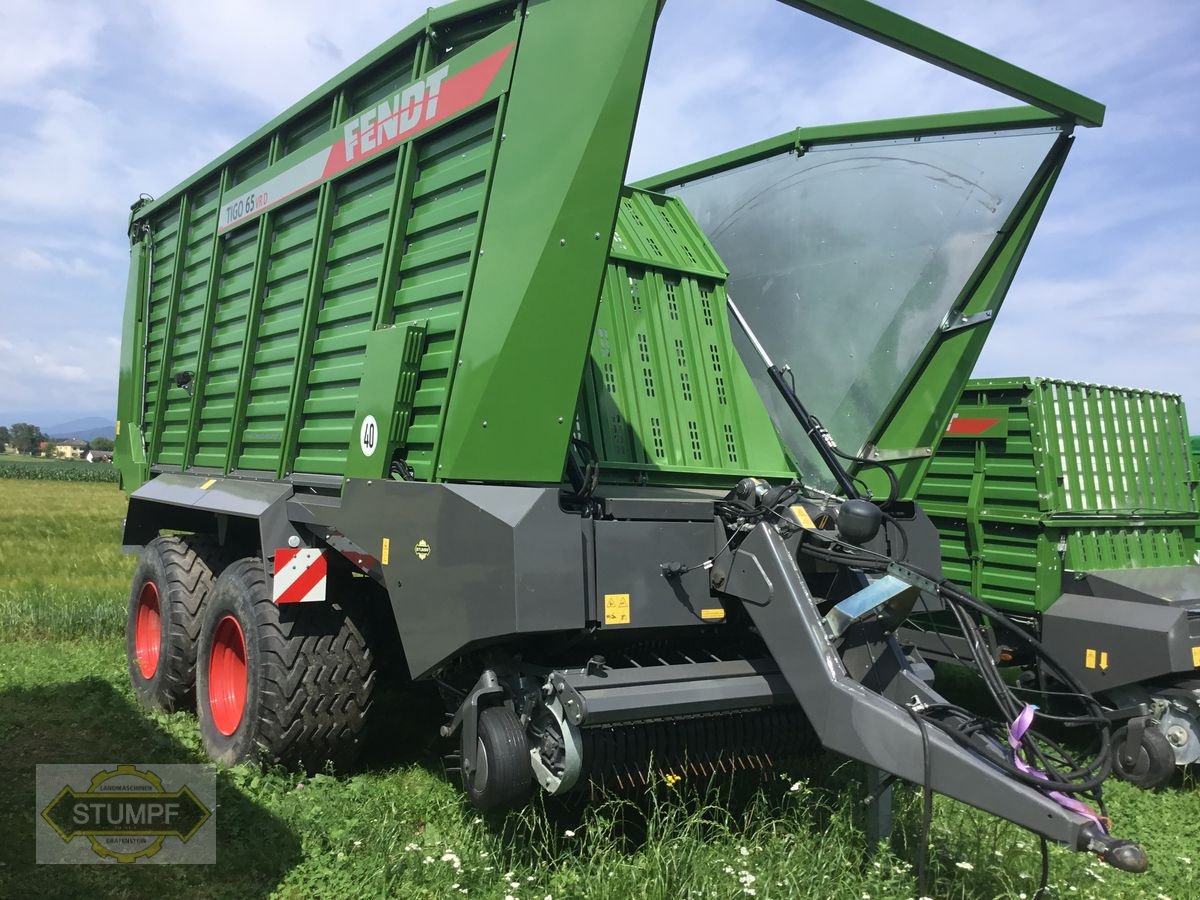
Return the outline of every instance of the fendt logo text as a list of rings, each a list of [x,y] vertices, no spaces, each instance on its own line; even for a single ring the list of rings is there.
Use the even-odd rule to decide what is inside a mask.
[[[419,79],[395,94],[390,101],[385,97],[376,106],[361,113],[347,122],[344,127],[345,157],[347,163],[355,161],[358,157],[374,152],[379,145],[391,142],[436,115],[438,95],[443,81],[449,73],[449,66],[443,66],[423,79]]]

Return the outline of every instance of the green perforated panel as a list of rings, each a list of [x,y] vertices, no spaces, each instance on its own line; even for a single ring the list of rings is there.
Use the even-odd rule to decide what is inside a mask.
[[[726,274],[721,262],[680,201],[632,189],[623,193],[576,421],[576,435],[595,448],[604,480],[653,480],[660,483],[726,482],[745,474],[790,478],[790,469],[772,427],[730,339],[724,288]]]

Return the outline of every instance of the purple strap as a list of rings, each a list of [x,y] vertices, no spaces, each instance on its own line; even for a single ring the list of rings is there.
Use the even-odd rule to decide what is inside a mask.
[[[1022,758],[1020,752],[1021,744],[1033,721],[1037,707],[1027,703],[1010,727],[1008,733],[1008,742],[1013,754],[1013,761],[1019,770],[1042,780],[1049,780],[1046,774],[1028,765]],[[1065,808],[1077,813],[1094,822],[1107,834],[1107,829],[1104,822],[1088,805],[1077,799],[1058,791],[1046,791],[1047,795]]]

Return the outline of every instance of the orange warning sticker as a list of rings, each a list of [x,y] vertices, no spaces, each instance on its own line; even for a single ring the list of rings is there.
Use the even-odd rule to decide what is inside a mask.
[[[605,625],[630,624],[630,594],[606,594],[604,599],[605,613]]]
[[[816,527],[807,510],[804,506],[797,504],[790,507],[798,522],[805,529],[815,530]]]

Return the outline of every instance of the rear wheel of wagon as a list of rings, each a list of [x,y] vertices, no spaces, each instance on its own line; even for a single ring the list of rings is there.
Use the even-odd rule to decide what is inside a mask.
[[[194,698],[196,656],[201,610],[225,559],[223,552],[214,540],[204,535],[158,537],[146,545],[135,570],[127,614],[126,643],[128,670],[133,689],[140,703],[149,708],[170,711],[191,706]]]
[[[282,763],[288,767],[318,770],[328,761],[343,769],[356,759],[375,684],[375,659],[365,633],[362,614],[350,603],[329,602],[279,605],[272,601],[271,585],[261,559],[249,558],[232,563],[216,582],[201,623],[197,685],[197,705],[203,745],[211,758],[226,765],[258,760]]]

